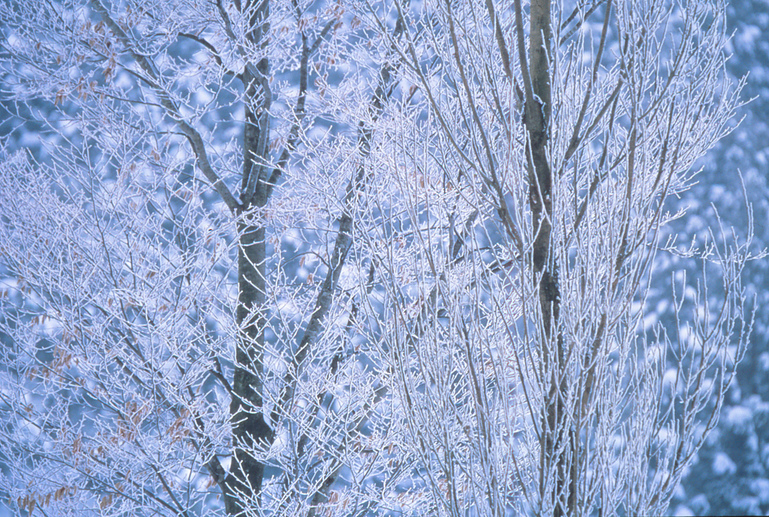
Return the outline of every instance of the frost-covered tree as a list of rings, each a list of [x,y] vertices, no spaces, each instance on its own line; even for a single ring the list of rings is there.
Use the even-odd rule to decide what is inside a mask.
[[[750,251],[722,228],[694,248],[661,237],[673,214],[668,201],[692,184],[697,160],[729,130],[741,87],[724,76],[724,7],[720,2],[606,1],[585,2],[403,1],[203,0],[148,1],[56,0],[6,3],[0,7],[2,92],[6,106],[17,106],[19,126],[12,144],[31,147],[5,155],[0,174],[0,218],[2,375],[0,390],[2,489],[18,509],[56,514],[204,515],[507,515],[656,514],[665,509],[686,467],[712,427],[750,329],[739,276]],[[646,302],[658,263],[668,254],[703,261],[707,275],[695,283],[682,274],[671,278],[674,326],[651,325]],[[23,136],[30,122],[42,123],[35,145]]]

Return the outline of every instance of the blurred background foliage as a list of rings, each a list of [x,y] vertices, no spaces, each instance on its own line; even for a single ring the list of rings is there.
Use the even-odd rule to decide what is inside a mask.
[[[698,454],[671,507],[672,513],[683,515],[769,515],[769,310],[769,261],[763,259],[749,262],[743,281],[753,290],[756,305],[755,326],[745,359],[741,364],[722,411],[718,426]],[[747,222],[744,197],[738,172],[742,175],[748,200],[753,208],[756,250],[769,248],[769,187],[769,65],[769,0],[732,0],[728,8],[729,29],[733,33],[730,48],[732,55],[727,67],[734,80],[747,75],[748,81],[744,93],[745,100],[752,99],[742,111],[744,118],[738,128],[719,143],[706,158],[699,181],[680,201],[680,205],[687,208],[689,216],[679,221],[676,229],[679,242],[690,242],[709,225],[718,224],[714,211],[715,207],[724,227],[733,226],[737,232],[744,232]]]

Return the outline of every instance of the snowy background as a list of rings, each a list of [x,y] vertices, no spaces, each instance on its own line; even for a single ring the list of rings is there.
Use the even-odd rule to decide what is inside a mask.
[[[746,357],[739,369],[736,382],[732,385],[718,425],[692,466],[670,510],[680,515],[767,515],[769,511],[769,313],[766,309],[769,299],[769,266],[766,259],[749,263],[744,282],[753,288],[756,298],[756,325]],[[681,224],[680,237],[685,241],[714,220],[711,204],[717,209],[725,225],[732,225],[739,231],[744,231],[746,222],[738,171],[742,173],[748,198],[754,209],[756,244],[763,249],[769,246],[769,190],[767,184],[769,173],[769,0],[733,0],[728,9],[728,15],[734,35],[731,44],[732,57],[727,68],[734,77],[748,76],[745,98],[754,98],[743,110],[744,119],[738,129],[726,138],[708,156],[698,184],[681,203],[690,207],[690,215]]]

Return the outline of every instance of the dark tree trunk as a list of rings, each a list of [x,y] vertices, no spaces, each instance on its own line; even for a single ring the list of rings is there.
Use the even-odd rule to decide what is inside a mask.
[[[544,404],[541,464],[543,483],[548,470],[555,469],[556,480],[554,516],[569,515],[576,505],[576,473],[572,467],[576,462],[576,437],[572,436],[568,428],[567,408],[564,403],[566,374],[562,335],[559,329],[560,297],[558,275],[558,265],[552,249],[551,229],[552,197],[552,172],[547,154],[550,137],[549,126],[552,108],[549,57],[551,53],[551,0],[533,0],[530,7],[529,62],[530,85],[526,85],[525,121],[528,138],[529,201],[535,235],[532,253],[532,265],[542,317],[541,342],[543,369],[548,378],[542,380],[549,383]]]
[[[254,453],[268,450],[274,439],[274,432],[266,421],[263,405],[263,381],[264,333],[266,322],[266,255],[265,232],[261,212],[268,202],[271,189],[268,177],[269,110],[271,102],[271,93],[269,89],[269,62],[265,57],[254,66],[247,64],[242,73],[244,87],[245,121],[243,151],[243,171],[238,229],[239,234],[238,261],[238,302],[235,316],[239,331],[237,346],[232,398],[230,406],[233,456],[224,496],[226,510],[229,515],[244,515],[249,505],[260,505],[265,465]],[[235,5],[250,15],[247,37],[253,45],[265,47],[268,28],[269,0],[250,0]]]

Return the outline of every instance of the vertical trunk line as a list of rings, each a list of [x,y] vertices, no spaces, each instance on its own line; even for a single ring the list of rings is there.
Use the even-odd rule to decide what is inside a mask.
[[[232,431],[234,456],[227,482],[228,492],[225,496],[226,509],[229,515],[239,515],[244,513],[248,501],[259,502],[264,474],[264,463],[253,456],[253,452],[269,447],[274,438],[274,433],[266,423],[262,409],[264,334],[266,315],[264,311],[266,281],[264,268],[266,263],[265,229],[263,225],[241,222],[239,226],[238,285],[239,292],[236,319],[239,328],[233,389],[234,394],[230,405],[233,427]]]
[[[234,516],[245,515],[249,509],[256,510],[261,506],[261,495],[266,464],[254,455],[269,448],[274,440],[274,432],[265,420],[263,404],[263,367],[266,319],[266,258],[265,227],[258,212],[266,206],[271,190],[264,175],[268,161],[269,115],[271,96],[268,90],[269,62],[266,57],[259,60],[255,67],[245,66],[243,72],[245,120],[243,139],[243,169],[238,228],[239,241],[238,254],[238,299],[236,311],[236,322],[238,326],[233,391],[230,407],[232,426],[232,461],[225,485],[224,501],[227,514]],[[250,0],[242,3],[242,12],[250,17],[246,37],[253,45],[264,47],[267,43],[269,0]]]
[[[530,7],[529,53],[530,97],[525,100],[525,118],[528,140],[529,201],[535,233],[532,260],[535,286],[538,292],[542,321],[540,336],[544,369],[549,378],[549,388],[545,396],[541,450],[542,482],[546,474],[545,469],[555,468],[556,482],[550,499],[555,503],[554,516],[559,517],[573,513],[576,508],[576,475],[578,436],[569,427],[568,413],[564,398],[566,387],[566,367],[563,348],[563,336],[558,328],[560,315],[560,293],[557,264],[551,240],[552,190],[552,172],[547,153],[550,138],[549,125],[552,108],[552,99],[550,78],[551,32],[551,0],[532,0]],[[547,490],[542,483],[541,490]]]

